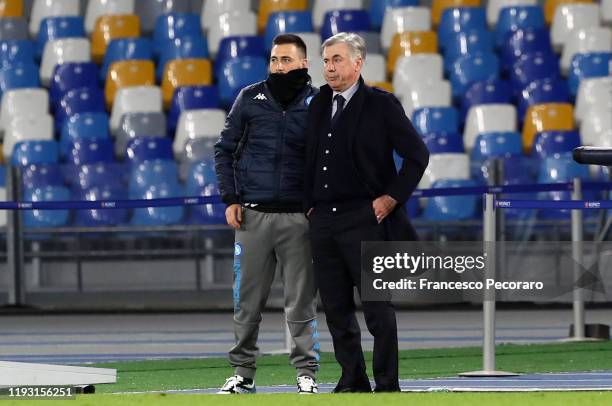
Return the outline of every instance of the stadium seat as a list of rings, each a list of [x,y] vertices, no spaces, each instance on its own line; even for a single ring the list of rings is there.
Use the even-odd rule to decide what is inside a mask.
[[[368,13],[366,10],[358,9],[344,9],[340,10],[330,10],[324,15],[323,24],[320,31],[322,41],[341,32],[353,32],[368,31],[370,28],[370,22]]]
[[[612,106],[612,77],[602,77],[600,78],[595,78],[585,79],[581,81],[576,99],[575,108],[575,120],[580,123],[589,111],[595,108],[606,108]]]
[[[210,60],[201,58],[202,59],[190,59],[174,60],[167,63],[164,73],[161,87],[162,91],[164,106],[168,110],[174,93],[177,88],[185,86],[208,85],[212,84],[212,69]]]
[[[157,112],[139,112],[124,114],[121,118],[120,123],[120,127],[116,135],[115,146],[115,153],[118,157],[122,157],[126,154],[126,149],[130,142],[135,139],[141,137],[153,137],[158,138],[166,136],[166,120],[164,114]]]
[[[87,112],[83,113],[78,113],[71,116],[65,121],[62,127],[60,138],[60,155],[63,157],[67,156],[71,143],[84,139],[101,139],[108,138],[110,133],[109,124],[109,118],[107,114],[102,112]]]
[[[158,18],[155,25],[153,36],[154,52],[156,56],[160,55],[162,50],[165,46],[166,42],[185,37],[198,38],[203,36],[198,17],[197,15],[189,13],[173,13],[171,14],[163,15]]]
[[[225,108],[231,107],[240,90],[246,86],[265,79],[268,72],[268,63],[265,59],[256,57],[249,57],[247,56],[234,59],[225,63],[222,70],[223,74],[219,79],[219,92],[221,105]]]
[[[450,77],[453,93],[453,97],[458,98],[465,93],[471,84],[478,81],[496,79],[499,77],[499,62],[497,56],[492,53],[475,53],[477,54],[467,55],[457,59],[453,66]]]
[[[152,33],[155,27],[156,22],[159,16],[177,13],[189,13],[191,8],[189,0],[137,0],[135,3],[134,13],[140,17],[142,32],[148,35]],[[200,25],[199,18],[196,24]]]
[[[590,53],[581,53],[575,54],[572,60],[568,76],[568,83],[570,94],[575,97],[577,93],[580,81],[584,79],[599,77],[603,77],[612,75],[612,52],[592,52]]]
[[[531,82],[520,94],[518,104],[518,108],[519,120],[522,122],[524,116],[528,108],[533,105],[556,102],[554,103],[566,103],[570,101],[570,96],[566,80],[554,79],[544,79]]]
[[[463,144],[462,135],[455,132],[437,132],[435,133],[423,134],[423,140],[431,154],[461,153],[465,152]]]
[[[612,106],[605,107],[601,107],[588,111],[580,125],[580,133],[584,145],[603,146],[602,144],[607,142],[609,144],[612,140],[605,140],[604,138],[609,135],[612,130]]]
[[[108,73],[105,88],[105,98],[107,109],[111,110],[118,89],[136,86],[144,86],[155,85],[155,81],[154,62],[147,60],[127,60],[115,62],[111,65]]]
[[[547,28],[545,23],[543,10],[541,6],[532,6],[527,5],[523,6],[517,6],[505,7],[500,10],[498,22],[496,25],[495,33],[496,43],[497,47],[501,47],[504,43],[509,35],[511,35],[519,29],[532,29]]]
[[[391,45],[392,38],[397,33],[413,31],[430,31],[432,27],[431,22],[431,10],[427,7],[399,7],[386,10],[381,31],[381,44],[384,51],[387,51]]]
[[[454,196],[437,196],[429,198],[423,215],[424,219],[431,221],[441,221],[468,220],[478,218],[478,202],[479,196],[471,195],[458,195]],[[436,181],[432,184],[432,188],[469,187],[479,186],[477,182],[469,179],[441,179]]]
[[[442,179],[469,179],[470,175],[470,171],[469,156],[464,153],[443,153],[431,155],[429,164],[418,186],[419,189],[428,189],[436,181]]]
[[[550,36],[548,28],[540,28],[536,29],[520,29],[516,31],[511,35],[507,37],[500,50],[501,60],[503,72],[509,72],[514,64],[522,55],[539,52],[545,54],[553,54]]]
[[[466,151],[471,151],[474,146],[478,135],[483,133],[500,132],[513,132],[517,130],[517,124],[516,109],[514,105],[510,104],[487,104],[483,105],[477,105],[470,108],[466,120],[464,131],[464,143]]]
[[[612,52],[612,29],[605,27],[596,27],[592,28],[574,30],[563,48],[560,65],[562,73],[566,75],[569,70],[571,61],[575,54],[582,54],[592,52]]]
[[[433,31],[413,31],[411,32],[398,33],[393,36],[391,45],[389,49],[387,63],[387,72],[390,77],[392,77],[397,60],[402,56],[409,56],[422,53],[430,54],[434,54],[438,52],[438,45],[437,34]]]
[[[69,210],[26,210],[23,214],[23,221],[26,229],[33,228],[60,227],[67,225],[69,220]],[[29,189],[25,189],[23,193],[23,200],[32,202],[55,201],[67,201],[71,200],[69,191],[65,186],[47,185]]]
[[[189,110],[181,113],[173,145],[174,156],[180,159],[185,153],[185,144],[190,140],[198,138],[218,138],[225,124],[226,115],[224,111],[219,109],[199,109],[195,110]]]
[[[62,186],[64,183],[61,165],[51,164],[50,165],[44,164],[32,164],[34,165],[29,165],[22,168],[22,175],[21,177],[23,188],[34,188],[49,185],[53,185]]]
[[[128,214],[128,209],[94,209],[92,210],[75,210],[74,225],[81,227],[107,227],[118,226],[127,224]],[[99,183],[89,188],[77,191],[76,195],[78,199],[88,201],[107,201],[126,200],[128,197],[127,189],[110,184],[103,183]]]
[[[554,54],[537,52],[536,53],[524,54],[516,61],[511,70],[510,75],[514,93],[517,94],[530,83],[535,80],[550,79],[556,79],[560,77],[560,72],[558,59]]]
[[[127,38],[133,38],[140,37],[140,24],[138,16],[130,14],[122,15],[111,15],[99,17],[96,22],[94,30],[91,36],[91,57],[98,64],[102,63],[109,43],[114,39]]]
[[[485,161],[490,158],[505,157],[517,155],[522,155],[523,151],[521,135],[518,132],[512,131],[506,132],[487,132],[478,134],[471,152],[471,161],[480,163]]]
[[[85,14],[85,26],[87,33],[91,35],[95,31],[97,22],[100,17],[119,15],[126,15],[133,14],[135,9],[135,2],[143,2],[143,0],[88,0],[87,7]]]
[[[142,136],[131,139],[128,143],[125,153],[127,161],[128,162],[133,165],[141,162],[159,159],[164,160],[173,160],[172,141],[170,138]]]
[[[38,67],[33,64],[18,64],[0,69],[0,99],[4,93],[9,90],[21,88],[38,87],[39,83]]]
[[[152,186],[166,184],[174,184],[178,182],[178,172],[176,163],[172,160],[161,160],[157,159],[140,162],[140,163],[129,168],[129,177],[128,186],[130,198],[134,198],[146,191]]]
[[[27,140],[25,141],[21,141],[15,144],[11,159],[11,164],[14,166],[23,166],[39,164],[56,164],[59,160],[59,154],[57,142],[54,140]]]
[[[480,7],[481,5],[480,0],[433,0],[431,5],[432,11],[432,20],[433,26],[437,28],[440,24],[442,17],[443,13],[448,9],[464,8],[473,7]]]
[[[266,47],[261,36],[249,35],[243,36],[231,36],[222,39],[219,45],[214,65],[216,77],[220,77],[224,74],[221,71],[226,62],[236,58],[249,56],[254,57],[259,57],[268,59],[269,55],[266,51]],[[319,40],[317,44],[321,44]]]
[[[285,11],[277,12],[270,14],[264,33],[264,39],[263,41],[266,48],[266,54],[270,51],[274,37],[280,34],[289,33],[309,32],[313,31],[312,15],[310,11],[304,10],[305,11],[287,10]]]
[[[290,11],[305,11],[308,7],[308,0],[260,0],[259,5],[257,23],[258,32],[263,33],[269,20],[269,16],[275,12]]]
[[[211,162],[214,158],[214,145],[217,139],[205,137],[207,138],[198,138],[187,141],[185,145],[185,153],[180,155],[179,166],[179,175],[181,180],[186,180],[188,172],[192,165],[195,163],[207,160]]]
[[[112,139],[108,138],[92,139],[94,138],[85,138],[73,142],[69,145],[69,149],[66,158],[68,164],[75,165],[93,164],[99,162],[113,162],[114,160],[113,144]]]
[[[256,15],[250,11],[243,11],[236,10],[220,15],[210,28],[207,35],[208,39],[208,45],[209,51],[212,57],[216,57],[221,40],[226,37],[256,35],[257,31],[256,24]]]
[[[169,207],[159,207],[139,208],[134,210],[132,218],[130,222],[131,226],[162,226],[176,224],[182,221],[184,208],[181,206],[173,206]],[[152,199],[178,197],[182,197],[184,193],[178,183],[168,184],[165,183],[160,185],[151,187],[147,190],[138,195],[133,196],[132,198],[151,200]]]
[[[592,3],[592,0],[544,0],[544,8],[545,20],[547,24],[551,25],[554,21],[554,17],[557,12],[557,9],[562,7],[568,4],[577,4]]]
[[[557,9],[551,27],[551,37],[552,43],[556,51],[560,52],[570,37],[572,32],[577,30],[599,26],[599,6],[596,4],[574,3],[563,5]]]
[[[29,31],[31,38],[36,38],[38,35],[41,23],[44,19],[49,17],[72,16],[79,16],[80,5],[78,0],[34,0],[31,11],[29,22]]]
[[[393,87],[398,95],[403,96],[407,95],[412,85],[416,83],[421,83],[425,81],[435,81],[443,79],[443,58],[438,54],[418,54],[414,55],[400,57],[396,63],[393,79]]]
[[[473,106],[487,104],[511,104],[513,101],[512,89],[510,83],[504,80],[494,79],[493,80],[477,81],[471,84],[461,99],[461,114],[462,122],[464,122],[469,110]]]
[[[64,39],[48,41],[45,46],[40,67],[40,81],[45,86],[49,86],[56,65],[59,65],[72,62],[91,62],[91,52],[89,40],[84,38],[66,38]]]
[[[365,62],[362,67],[361,75],[367,83],[385,82],[386,78],[385,60],[384,56],[380,54],[376,54],[368,53]]]
[[[14,147],[18,142],[32,140],[53,140],[53,118],[47,113],[34,116],[30,115],[22,116],[16,116],[6,125],[3,142],[3,155],[6,161],[10,161]]]
[[[536,134],[541,132],[555,130],[575,130],[573,106],[568,103],[546,103],[529,107],[525,115],[522,134],[523,138],[523,144],[525,152],[529,152],[531,150]]]
[[[147,38],[123,38],[113,40],[109,43],[100,72],[100,81],[103,82],[106,80],[110,66],[116,62],[128,60],[153,60],[153,48],[151,40]]]
[[[168,132],[174,135],[181,112],[189,110],[202,109],[207,109],[219,108],[220,104],[218,88],[215,86],[185,86],[176,89],[172,99],[172,103],[168,115]]]
[[[457,111],[454,107],[427,107],[414,110],[412,117],[412,122],[416,130],[423,136],[430,133],[439,133],[443,132],[452,133],[457,133],[459,129],[459,123]]]
[[[493,35],[485,29],[473,29],[454,34],[450,36],[444,51],[445,72],[451,73],[454,64],[458,59],[464,56],[478,54],[492,54],[494,50]]]
[[[0,113],[0,131],[4,131],[12,119],[21,116],[26,116],[30,115],[35,116],[47,114],[49,110],[49,96],[46,89],[38,88],[23,88],[6,91],[3,95],[2,98]]]
[[[90,189],[99,186],[109,186],[126,190],[124,183],[127,178],[125,175],[125,164],[114,162],[98,162],[96,163],[82,165],[78,167],[75,178],[74,186],[83,190]]]
[[[98,87],[81,87],[79,88],[71,89],[64,95],[56,107],[55,114],[55,127],[57,131],[60,131],[66,119],[78,113],[95,112],[105,112],[104,94]]]
[[[545,132],[538,133],[534,141],[531,154],[535,157],[541,159],[551,156],[556,156],[570,152],[575,148],[581,145],[581,138],[577,131],[547,131]]]
[[[124,114],[138,112],[162,112],[162,97],[161,88],[154,86],[137,86],[133,87],[122,88],[117,91],[113,105],[110,122],[111,133],[114,134],[118,131],[121,118]]]
[[[9,40],[24,40],[28,39],[29,35],[26,20],[22,18],[10,18],[6,17],[4,18],[0,18],[0,41]]]
[[[442,15],[438,29],[438,37],[440,48],[444,51],[448,42],[449,42],[456,33],[474,30],[487,30],[486,18],[484,9],[479,7],[462,7],[458,8],[453,8],[445,9]]]
[[[38,34],[36,50],[37,57],[41,58],[44,50],[45,44],[49,41],[67,38],[85,38],[86,36],[82,17],[78,16],[68,16],[66,17],[52,17],[46,18],[41,22],[40,29]]]
[[[407,116],[411,117],[415,109],[426,107],[438,107],[451,106],[451,87],[450,82],[443,80],[439,80],[437,81],[430,81],[411,84],[409,93],[402,96],[402,105]]]
[[[363,4],[362,0],[314,0],[312,7],[312,18],[314,25],[315,30],[320,32],[322,27],[324,23],[324,17],[328,11],[334,10],[349,9],[363,9]]]
[[[380,44],[381,41],[380,36],[380,32],[376,31],[360,31],[358,34],[363,38],[366,45],[368,55],[369,54],[384,54],[383,50]]]
[[[51,100],[54,106],[58,104],[68,91],[82,87],[96,87],[96,81],[99,74],[98,66],[92,62],[73,62],[71,63],[65,63],[60,65],[56,65],[52,78],[50,86],[50,94]]]
[[[519,6],[533,6],[537,5],[537,0],[488,0],[486,8],[486,13],[488,26],[493,30],[498,22],[500,13],[502,9],[506,7]]]
[[[204,161],[194,162],[189,169],[186,181],[186,194],[189,196],[212,196],[219,195],[219,192],[212,160],[206,160]],[[196,224],[226,224],[225,211],[223,205],[215,204],[208,204],[206,205],[194,205],[189,208],[189,222]]]
[[[299,32],[294,34],[297,35],[303,40],[306,45],[307,49],[307,54],[308,58],[311,62],[314,60],[321,60],[321,42],[320,35],[310,32]],[[267,55],[265,59],[268,59]]]
[[[413,6],[419,6],[419,0],[371,0],[369,10],[371,25],[372,30],[380,31],[385,13],[390,9],[395,8]]]
[[[23,0],[0,0],[0,18],[22,17],[24,13],[24,7]]]
[[[610,26],[612,25],[612,0],[601,0],[600,5],[601,9],[601,17],[603,25]]]
[[[212,1],[203,1],[200,17],[201,15],[201,26],[204,31],[209,31],[210,28],[218,24],[219,16],[226,13],[235,11],[246,12],[250,11],[251,5],[249,1],[239,0],[216,0]],[[249,34],[254,36],[255,32]]]
[[[200,36],[201,37],[187,37],[177,38],[171,41],[167,41],[165,45],[162,48],[157,66],[156,75],[157,80],[161,81],[166,64],[172,60],[187,59],[204,59],[209,57],[208,46],[205,38]]]
[[[317,54],[310,56],[309,52],[308,63],[308,67],[309,71],[308,72],[311,78],[312,82],[311,84],[315,87],[320,87],[326,84],[324,77],[324,64],[322,58]]]

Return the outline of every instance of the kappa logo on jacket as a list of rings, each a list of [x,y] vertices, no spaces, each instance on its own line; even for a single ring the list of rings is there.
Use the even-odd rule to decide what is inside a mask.
[[[259,93],[252,99],[255,100],[267,100],[267,98],[263,93]]]

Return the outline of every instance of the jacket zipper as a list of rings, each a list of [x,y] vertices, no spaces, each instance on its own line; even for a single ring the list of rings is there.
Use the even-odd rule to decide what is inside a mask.
[[[280,191],[281,177],[282,167],[281,169],[282,161],[281,163],[282,150],[284,143],[286,124],[286,110],[282,110],[282,117],[280,137],[277,138],[276,151],[276,158],[275,156],[276,163],[275,167],[277,168],[277,174],[275,189],[274,200],[278,202],[280,199]]]

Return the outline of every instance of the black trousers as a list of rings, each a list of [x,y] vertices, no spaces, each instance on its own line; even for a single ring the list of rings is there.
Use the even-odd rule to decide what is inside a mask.
[[[354,291],[355,285],[361,295],[361,241],[387,241],[384,224],[378,224],[370,200],[356,205],[344,205],[340,207],[332,205],[317,205],[310,217],[310,238],[314,264],[315,280],[320,293],[330,332],[332,336],[335,356],[342,369],[342,375],[338,384],[339,389],[345,387],[366,390],[370,388],[361,343],[360,329],[355,314]],[[394,308],[390,302],[371,301],[362,303],[367,327],[374,338],[373,359],[373,372],[377,390],[399,390],[398,373],[398,350],[397,327]]]

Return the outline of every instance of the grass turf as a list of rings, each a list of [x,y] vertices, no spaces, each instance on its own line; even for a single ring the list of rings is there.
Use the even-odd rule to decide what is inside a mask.
[[[124,392],[138,392],[160,390],[206,388],[219,387],[232,372],[226,359],[218,358],[205,359],[142,361],[96,364],[95,366],[118,369],[118,382],[112,385],[99,385],[97,389],[98,393]],[[497,347],[497,369],[526,373],[533,372],[552,372],[606,370],[612,369],[612,342],[541,344],[527,345],[502,345]],[[481,369],[481,348],[451,348],[449,349],[407,350],[400,352],[400,378],[428,378],[453,376],[461,372]],[[259,357],[256,382],[258,386],[293,384],[295,380],[295,371],[289,365],[287,355],[277,355]],[[332,354],[324,353],[321,357],[321,368],[318,375],[318,382],[336,382],[341,372]],[[369,369],[371,365],[371,353],[365,353]],[[612,398],[608,397],[608,404],[612,404]]]

